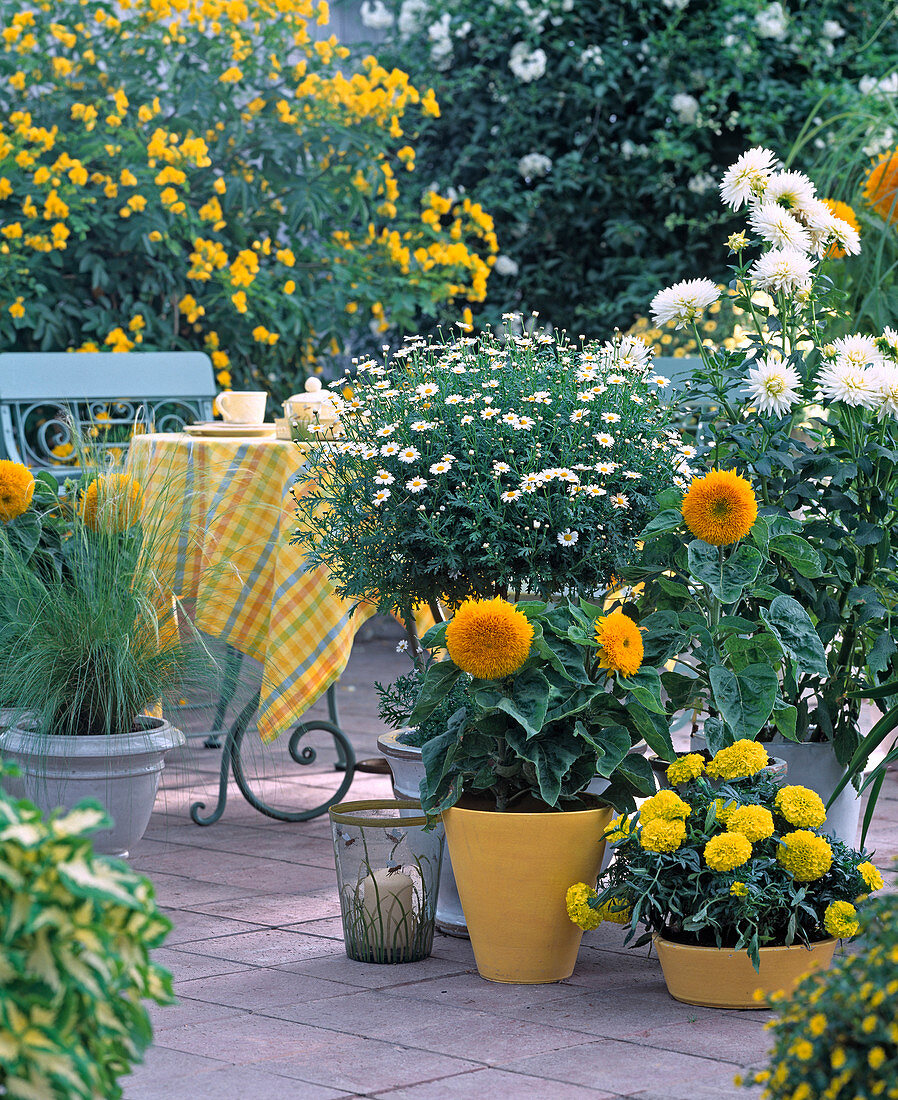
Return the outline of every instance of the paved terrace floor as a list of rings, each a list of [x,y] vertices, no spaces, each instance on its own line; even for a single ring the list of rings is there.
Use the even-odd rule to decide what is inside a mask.
[[[147,836],[134,853],[133,865],[151,877],[175,929],[155,957],[172,971],[179,1004],[154,1011],[155,1044],[124,1088],[127,1100],[336,1100],[350,1096],[402,1100],[577,1100],[628,1097],[644,1100],[719,1100],[749,1095],[732,1085],[734,1073],[765,1062],[767,1012],[716,1011],[679,1004],[667,994],[656,957],[623,947],[621,929],[607,924],[585,936],[574,975],[564,983],[521,987],[492,984],[478,978],[469,942],[436,934],[432,957],[420,963],[384,966],[349,961],[344,954],[328,818],[295,824],[276,823],[251,810],[232,785],[227,811],[218,823],[205,829],[190,823],[187,807],[199,797],[214,805],[219,754],[193,739],[168,767]],[[393,640],[377,637],[358,641],[338,692],[342,720],[361,758],[374,755],[380,727],[371,683],[390,679],[402,666]],[[248,766],[258,790],[281,806],[295,809],[321,802],[336,788],[334,772],[286,765],[284,740],[263,752],[251,733]],[[880,801],[871,837],[878,865],[886,869],[898,852],[898,775],[891,775]],[[387,778],[358,774],[346,798],[391,797]],[[204,713],[182,714],[182,727],[202,727]],[[497,899],[497,905],[527,905],[524,897]]]

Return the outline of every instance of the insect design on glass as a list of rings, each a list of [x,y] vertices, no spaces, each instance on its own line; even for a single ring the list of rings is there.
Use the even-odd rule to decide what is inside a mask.
[[[341,831],[339,835],[342,840],[343,840],[345,847],[349,847],[356,842],[357,838],[352,836],[346,831]]]

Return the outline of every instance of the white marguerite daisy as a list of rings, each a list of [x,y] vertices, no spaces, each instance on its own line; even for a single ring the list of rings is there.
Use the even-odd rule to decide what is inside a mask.
[[[773,174],[768,180],[764,193],[764,202],[772,201],[801,216],[809,204],[816,200],[816,190],[810,179],[802,173],[794,171],[781,171]]]
[[[465,425],[473,422],[474,418],[473,416],[468,414],[461,417],[460,422],[461,425]]]
[[[415,393],[422,398],[433,396],[438,393],[438,387],[435,383],[429,382],[431,383],[422,383],[415,387]]]
[[[651,355],[651,349],[641,336],[623,335],[616,345],[609,341],[604,344],[603,351],[612,361],[622,368],[633,370],[640,370],[646,367]]]
[[[503,491],[500,495],[500,500],[504,502],[512,502],[518,499],[522,495],[521,490],[517,489],[515,490]]]
[[[758,361],[748,372],[747,389],[750,399],[756,403],[759,411],[762,415],[772,414],[780,417],[788,413],[800,398],[800,378],[794,367],[783,362],[779,356],[772,355]]]
[[[649,379],[650,383],[654,385],[663,387],[670,384],[670,379],[667,378],[659,374],[653,376]]]
[[[583,409],[578,409],[571,413],[570,418],[570,423],[576,423],[582,420],[589,415],[589,410]]]
[[[444,461],[439,461],[430,465],[429,472],[436,475],[445,473],[451,471],[451,463]]]
[[[403,639],[397,643],[396,648],[396,653],[402,653],[408,651],[409,644],[407,640]]]
[[[603,475],[611,475],[616,469],[618,464],[611,462],[600,462],[595,465],[596,472]]]
[[[700,315],[705,308],[718,300],[721,292],[710,279],[700,278],[680,282],[657,293],[651,302],[652,322],[659,327],[673,321],[678,329]]]
[[[391,492],[388,488],[378,490],[374,495],[373,500],[374,505],[380,505],[386,502],[391,495]]]
[[[612,412],[604,412],[601,418],[605,423],[616,423],[620,422],[621,418],[619,414]]]
[[[878,366],[883,363],[884,359],[873,337],[857,334],[853,334],[833,340],[833,345],[837,362],[845,363],[855,367]]]
[[[621,493],[611,496],[610,498],[612,505],[616,508],[625,510],[629,508],[629,499],[625,494]]]
[[[461,403],[463,399],[462,395],[458,394],[449,394],[445,399],[445,403],[448,405],[455,405]]]
[[[562,546],[573,546],[579,541],[579,532],[575,530],[567,529],[566,530],[557,535],[557,541]]]
[[[596,441],[600,446],[607,447],[613,446],[614,442],[614,436],[608,433],[598,433],[595,437]]]
[[[436,423],[425,421],[415,421],[410,426],[410,430],[414,432],[423,432],[431,430],[436,427]]]
[[[776,161],[776,155],[771,151],[758,146],[745,152],[725,172],[719,188],[722,202],[737,211],[741,206],[764,191]]]
[[[837,400],[851,406],[871,408],[877,404],[876,379],[874,371],[864,367],[859,367],[846,360],[836,360],[821,369],[816,379],[817,389],[815,397],[818,402]]]
[[[811,238],[807,230],[787,209],[775,202],[769,200],[765,197],[764,201],[752,208],[749,214],[749,222],[753,231],[769,243],[780,248],[791,247],[806,253],[811,247]]]
[[[607,490],[601,487],[594,485],[588,485],[582,488],[589,496],[598,497],[607,495]]]
[[[374,458],[379,454],[377,448],[369,448],[362,449],[361,455],[365,460],[369,460]]]
[[[760,256],[753,264],[749,274],[758,289],[774,292],[781,291],[789,295],[809,282],[815,266],[813,258],[796,249],[790,248],[772,249],[772,250]]]
[[[384,445],[380,448],[380,454],[385,457],[390,457],[395,455],[401,450],[398,444],[394,442],[391,442]]]
[[[427,487],[428,483],[426,480],[421,477],[416,477],[409,480],[405,483],[405,487],[410,493],[417,494]]]
[[[400,461],[407,464],[415,461],[420,457],[420,453],[415,447],[409,446],[399,451],[398,456]]]
[[[376,482],[381,485],[388,485],[393,483],[395,479],[388,471],[382,469],[377,471],[375,478]]]
[[[384,438],[388,437],[396,430],[397,424],[388,424],[378,429],[375,433],[377,437]]]
[[[535,425],[536,421],[532,418],[525,416],[516,417],[516,422],[512,425],[515,430],[524,430],[528,431]]]
[[[493,473],[499,475],[510,471],[510,465],[501,461],[495,461],[492,466]]]

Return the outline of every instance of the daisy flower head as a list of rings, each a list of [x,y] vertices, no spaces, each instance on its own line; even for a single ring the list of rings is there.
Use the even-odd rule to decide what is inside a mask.
[[[571,423],[577,423],[585,418],[589,416],[589,410],[580,408],[575,410],[571,413],[569,418]]]
[[[600,446],[607,447],[612,447],[614,444],[614,436],[608,433],[598,433],[595,437],[596,441]]]
[[[409,446],[398,451],[398,457],[401,462],[408,464],[412,463],[420,457],[420,452],[413,446]]]
[[[755,402],[761,415],[785,416],[800,399],[800,378],[795,368],[783,362],[779,355],[773,354],[764,359],[759,360],[748,372],[747,383],[747,391],[750,399]]]
[[[595,465],[596,472],[603,475],[611,475],[616,469],[618,464],[611,462],[600,462]]]
[[[395,479],[388,471],[381,469],[377,471],[374,479],[377,484],[382,485],[389,485],[393,483]]]
[[[621,416],[614,412],[604,412],[601,418],[605,423],[617,423],[621,421]]]
[[[613,373],[608,375],[606,380],[609,385],[622,385],[626,384],[627,380],[624,376],[618,373]],[[604,392],[603,388],[600,388],[593,392]]]
[[[778,203],[766,199],[752,208],[749,215],[749,222],[753,231],[767,242],[779,248],[792,248],[808,253],[811,249],[811,238],[806,228],[786,209]]]
[[[878,367],[883,363],[883,355],[877,346],[874,338],[858,334],[843,336],[833,341],[837,362],[842,362],[855,367],[862,368],[867,366]]]
[[[773,172],[777,156],[771,151],[758,146],[740,155],[736,162],[727,169],[719,186],[721,199],[724,204],[734,210],[740,209],[743,204],[763,193]]]
[[[402,653],[407,651],[409,647],[409,642],[405,639],[401,639],[396,646],[396,653]]]
[[[629,499],[625,494],[620,493],[611,496],[610,498],[612,505],[616,508],[623,510],[627,510],[629,507]]]
[[[557,541],[561,546],[566,547],[575,545],[579,540],[579,532],[575,530],[567,529],[557,535]]]
[[[410,430],[414,432],[423,432],[431,430],[437,425],[427,421],[416,421],[410,424]]]
[[[621,368],[633,371],[641,371],[646,367],[651,356],[650,348],[641,336],[625,335],[620,338],[619,343],[606,342],[604,349],[612,360]]]
[[[424,398],[432,397],[438,393],[438,386],[432,382],[422,383],[415,387],[415,392],[419,398]]]
[[[522,493],[523,492],[519,489],[504,491],[500,494],[500,500],[505,503],[509,503],[515,501],[521,497]]]
[[[515,430],[523,430],[530,431],[536,422],[534,419],[526,416],[521,416],[516,418],[516,422],[512,425]]]
[[[378,506],[386,502],[391,497],[391,491],[386,488],[376,491],[373,498],[373,503]]]
[[[677,283],[657,293],[651,303],[652,322],[659,327],[673,321],[678,329],[699,316],[705,308],[717,301],[721,295],[718,288],[710,279],[700,278]]]
[[[376,458],[379,452],[377,448],[370,448],[364,448],[361,452],[361,457],[366,460]]]
[[[442,474],[450,471],[452,467],[450,462],[443,461],[439,461],[430,465],[429,472],[436,475]]]
[[[391,457],[399,453],[400,449],[399,445],[393,441],[384,445],[380,449],[380,454],[385,457]]]
[[[492,468],[494,474],[499,475],[510,472],[510,465],[501,461],[497,461],[493,463]]]
[[[670,384],[670,379],[658,374],[652,376],[649,380],[651,384],[661,387],[666,386]]]
[[[410,493],[415,494],[419,493],[428,486],[428,482],[423,477],[418,476],[409,480],[405,483],[405,487]]]
[[[781,291],[789,295],[809,283],[815,266],[815,260],[805,253],[794,248],[787,247],[772,249],[758,258],[751,267],[749,274],[757,288],[773,293]]]

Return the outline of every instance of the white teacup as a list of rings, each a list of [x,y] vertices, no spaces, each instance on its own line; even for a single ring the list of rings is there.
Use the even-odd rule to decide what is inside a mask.
[[[264,420],[267,398],[268,394],[264,391],[226,391],[217,395],[214,406],[226,422],[237,424],[261,424]]]

